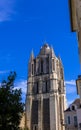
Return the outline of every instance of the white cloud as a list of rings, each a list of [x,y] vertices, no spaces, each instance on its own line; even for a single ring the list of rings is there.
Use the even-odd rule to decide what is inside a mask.
[[[76,91],[76,86],[68,85],[66,87],[66,93],[69,94],[74,94]]]
[[[76,85],[75,80],[71,80],[69,81],[65,81],[66,90],[66,94],[72,94],[76,93],[77,89],[76,91]]]
[[[68,85],[76,85],[76,84],[75,80],[71,80],[69,81],[65,81],[65,84]]]
[[[0,74],[5,74],[9,72],[8,70],[3,70],[5,71],[0,71]]]
[[[22,93],[22,94],[26,94],[27,88],[27,80],[21,80],[23,81],[16,82],[15,85],[15,89],[20,89],[21,87]]]
[[[2,22],[10,20],[11,15],[15,13],[15,8],[14,10],[15,4],[16,1],[14,0],[0,0],[0,22]]]

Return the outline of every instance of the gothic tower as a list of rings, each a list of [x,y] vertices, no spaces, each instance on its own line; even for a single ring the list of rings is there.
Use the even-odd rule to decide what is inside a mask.
[[[26,103],[26,127],[30,128],[28,129],[31,130],[64,130],[63,122],[64,118],[64,111],[66,107],[66,99],[64,81],[64,75],[63,68],[62,64],[61,59],[56,57],[54,52],[53,48],[48,45],[49,44],[44,44],[40,51],[39,55],[35,58],[33,52],[32,53],[29,61],[28,76],[27,90]]]

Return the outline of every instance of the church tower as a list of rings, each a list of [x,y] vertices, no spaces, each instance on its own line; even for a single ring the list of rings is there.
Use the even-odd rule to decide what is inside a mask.
[[[31,130],[64,130],[63,122],[64,120],[64,111],[66,107],[66,98],[64,82],[64,76],[63,67],[61,59],[56,57],[54,52],[53,48],[48,45],[49,44],[44,44],[39,53],[37,57],[34,57],[33,51],[30,57],[28,71],[28,78],[27,87],[26,106],[26,127],[30,128],[28,129]]]

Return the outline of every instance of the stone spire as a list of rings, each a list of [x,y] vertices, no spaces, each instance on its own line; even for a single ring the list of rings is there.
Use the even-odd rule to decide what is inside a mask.
[[[51,45],[51,57],[55,57],[55,55],[53,47]]]
[[[34,54],[33,49],[30,56],[30,58],[29,62],[33,60],[34,58]]]
[[[61,64],[62,66],[62,61],[60,55],[58,57],[59,61]]]

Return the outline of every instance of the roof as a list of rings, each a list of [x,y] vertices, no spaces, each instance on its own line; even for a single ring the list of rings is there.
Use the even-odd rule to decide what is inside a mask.
[[[54,52],[53,48],[52,48],[47,44],[49,43],[45,43],[41,48],[40,53],[40,55],[43,55],[53,53],[54,56]]]
[[[71,105],[63,112],[66,112],[71,111],[70,106],[74,105],[76,105],[79,109],[80,105],[80,99],[78,98],[74,100],[72,104],[69,104]]]
[[[71,104],[80,105],[80,99],[78,98]]]

